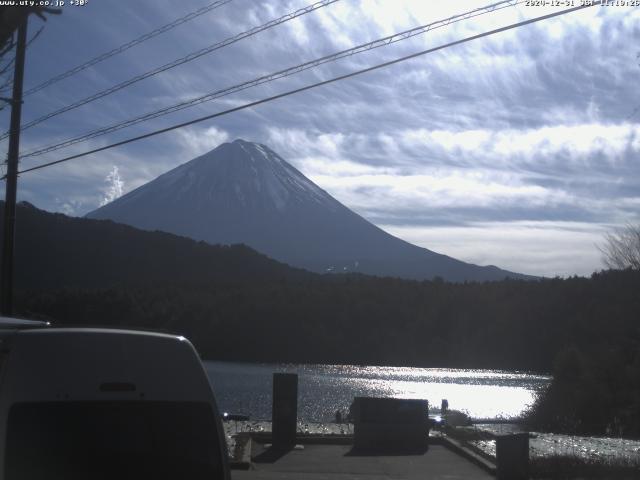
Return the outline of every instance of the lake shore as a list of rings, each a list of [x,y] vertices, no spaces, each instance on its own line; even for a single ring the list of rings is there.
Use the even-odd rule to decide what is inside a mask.
[[[606,437],[590,437],[531,432],[529,440],[531,473],[533,478],[640,478],[640,440],[634,440]],[[495,436],[526,431],[526,426],[520,423],[492,423],[461,427],[454,427],[443,430],[432,430],[429,435],[435,437],[447,436],[462,441],[465,445],[495,464]],[[353,424],[331,422],[321,423],[298,421],[298,432],[301,437],[333,439],[337,442],[348,440],[353,434]],[[225,433],[230,452],[234,452],[236,435],[267,434],[271,432],[271,421],[255,420],[254,421],[224,422]]]
[[[530,432],[531,436],[529,440],[531,458],[575,457],[587,460],[610,460],[614,459],[640,463],[640,440],[635,440],[607,437],[590,437],[534,432]],[[454,436],[471,436],[486,437],[473,440],[467,442],[489,457],[495,458],[495,441],[491,436],[527,431],[525,425],[510,423],[492,423],[490,424],[477,424],[470,427],[454,427],[460,434],[450,433]],[[298,434],[305,435],[348,436],[353,434],[353,425],[346,423],[316,423],[298,421]],[[264,420],[254,421],[224,422],[224,426],[228,444],[233,445],[233,437],[238,433],[248,432],[257,433],[266,433],[271,432],[271,422]],[[438,431],[431,431],[433,436]]]

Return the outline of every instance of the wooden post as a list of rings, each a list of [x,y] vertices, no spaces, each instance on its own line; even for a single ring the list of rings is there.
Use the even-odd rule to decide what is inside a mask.
[[[496,437],[496,448],[497,478],[500,480],[527,480],[529,477],[529,434],[525,432],[516,434],[502,435]]]
[[[297,424],[297,406],[298,374],[274,373],[273,378],[272,430],[273,446],[279,448],[285,448],[294,446],[296,442]]]
[[[13,93],[11,103],[11,114],[9,144],[7,162],[3,241],[2,262],[0,284],[0,310],[3,315],[10,315],[14,312],[12,303],[13,295],[13,269],[17,184],[19,149],[24,68],[28,17],[26,15],[23,23],[18,27],[13,86]]]

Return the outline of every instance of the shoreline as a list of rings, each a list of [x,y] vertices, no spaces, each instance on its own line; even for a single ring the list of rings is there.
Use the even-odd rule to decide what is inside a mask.
[[[595,437],[535,432],[530,432],[530,452],[532,460],[539,458],[568,457],[579,458],[585,460],[627,460],[640,462],[640,440],[625,439],[613,437]],[[456,438],[455,431],[472,436],[474,434],[481,438],[466,441],[472,446],[487,456],[495,458],[495,440],[487,437],[511,433],[522,432],[523,423],[505,422],[496,421],[491,423],[476,423],[468,427],[452,427],[451,437]],[[300,435],[321,436],[346,437],[353,435],[353,425],[346,423],[339,424],[332,422],[310,422],[298,421],[297,430]],[[256,433],[271,433],[271,421],[264,420],[235,421],[222,422],[230,452],[235,446],[234,438],[237,434]],[[439,430],[430,430],[430,436],[440,435]]]

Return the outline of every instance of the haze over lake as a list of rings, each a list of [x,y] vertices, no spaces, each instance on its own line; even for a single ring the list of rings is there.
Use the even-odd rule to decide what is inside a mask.
[[[537,392],[549,383],[550,377],[523,373],[493,370],[469,370],[463,369],[390,367],[343,365],[317,365],[261,364],[222,362],[205,362],[205,367],[215,392],[219,407],[222,412],[250,414],[251,419],[262,420],[271,419],[272,373],[277,372],[299,373],[298,420],[313,422],[324,422],[333,421],[336,410],[347,411],[354,396],[369,396],[411,398],[421,398],[429,400],[430,410],[439,409],[441,400],[447,398],[450,408],[465,411],[474,419],[512,418],[520,416],[533,401]]]

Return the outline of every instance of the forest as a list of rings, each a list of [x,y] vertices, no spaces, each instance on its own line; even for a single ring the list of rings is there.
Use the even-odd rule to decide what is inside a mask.
[[[24,204],[19,211],[16,307],[18,314],[31,318],[47,318],[57,325],[95,325],[137,327],[183,334],[191,340],[204,358],[235,361],[329,363],[504,369],[552,373],[555,377],[547,392],[540,397],[528,420],[540,429],[580,433],[640,435],[640,272],[636,270],[610,270],[583,277],[544,279],[537,281],[508,280],[480,283],[447,283],[438,278],[422,282],[357,275],[316,275],[279,264],[244,246],[211,246],[160,232],[145,232],[106,221],[86,220],[50,214]]]

